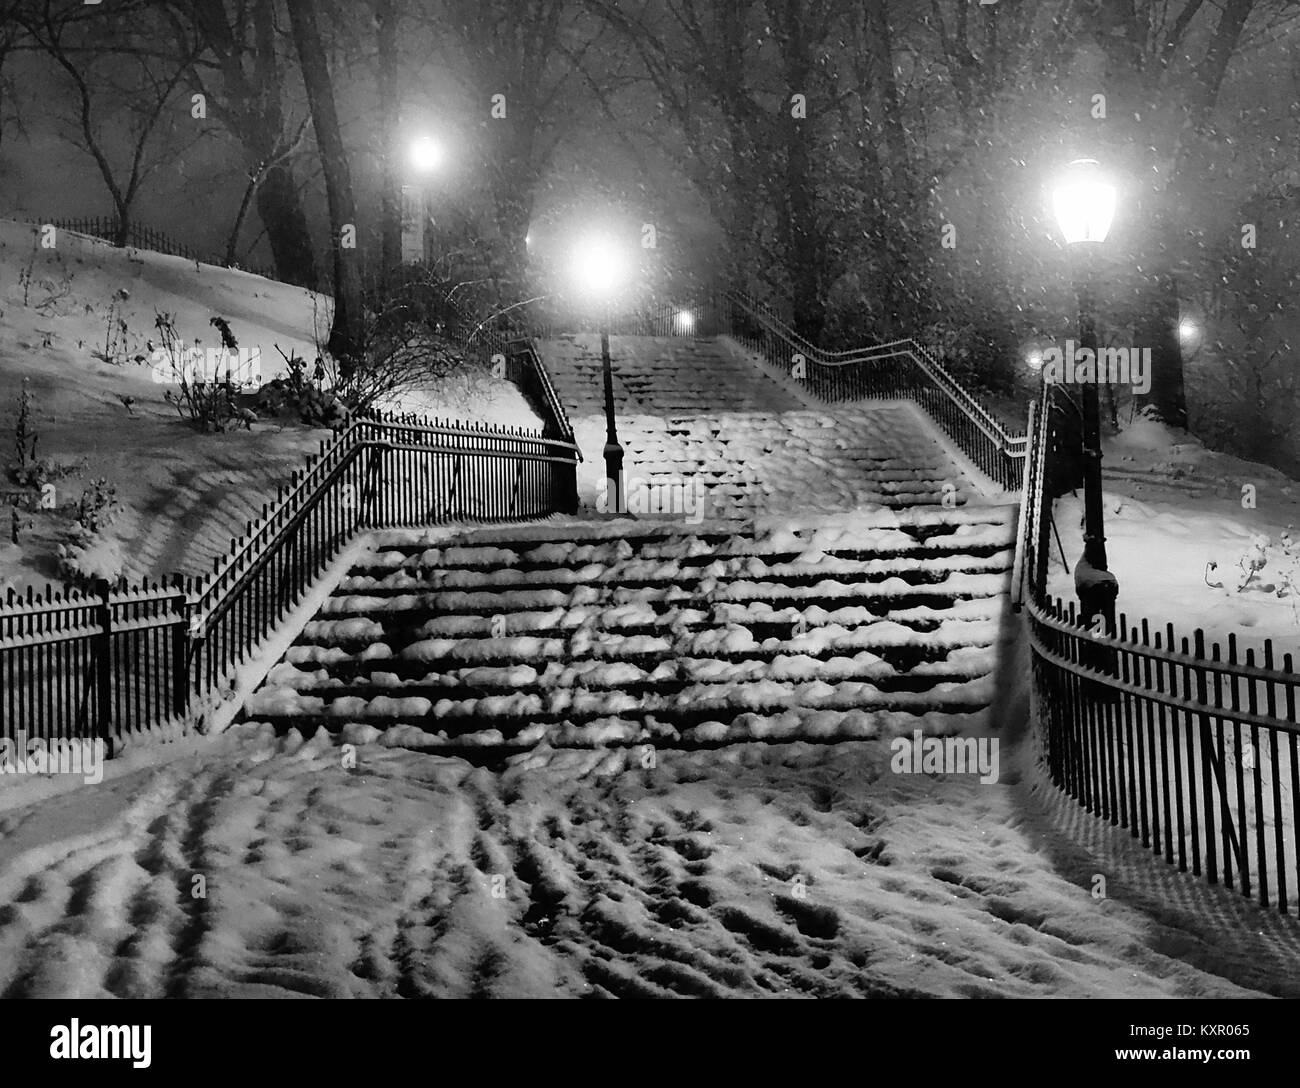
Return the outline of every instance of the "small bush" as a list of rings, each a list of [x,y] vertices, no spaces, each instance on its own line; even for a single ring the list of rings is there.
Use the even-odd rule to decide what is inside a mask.
[[[114,486],[104,478],[98,478],[85,489],[73,513],[73,520],[58,547],[60,572],[65,581],[84,589],[102,578],[115,585],[122,579],[125,560],[120,541],[106,535],[105,530],[115,521],[121,510]]]
[[[255,412],[241,407],[236,400],[237,386],[231,379],[231,369],[228,361],[222,381],[217,379],[223,372],[218,365],[210,378],[196,340],[194,348],[185,349],[170,314],[156,313],[155,322],[159,343],[155,348],[155,365],[175,388],[164,392],[164,399],[175,407],[181,416],[203,431],[220,433],[239,428],[250,429],[257,416]],[[227,356],[239,347],[224,318],[215,317],[210,321],[221,332],[223,352]]]
[[[18,483],[26,485],[26,477],[31,466],[36,463],[36,454],[38,439],[38,434],[35,429],[34,412],[34,399],[30,390],[29,379],[24,378],[15,425],[14,461],[10,468],[10,477]]]
[[[313,380],[307,380],[307,362],[295,353],[286,356],[280,351],[288,367],[288,377],[277,378],[263,385],[256,396],[255,405],[260,414],[277,417],[291,416],[308,425],[335,428],[346,424],[351,414],[348,408],[331,388],[327,388],[321,383],[325,375],[323,362],[319,358],[313,372]]]

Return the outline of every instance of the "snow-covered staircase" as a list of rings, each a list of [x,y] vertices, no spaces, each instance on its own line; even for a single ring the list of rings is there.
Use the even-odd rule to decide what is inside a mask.
[[[610,341],[618,436],[624,449],[628,506],[635,514],[686,490],[700,495],[704,515],[710,519],[747,518],[799,512],[849,511],[873,506],[960,505],[971,497],[972,486],[939,442],[933,429],[911,406],[895,403],[824,406],[766,372],[751,355],[727,340],[617,336]],[[589,334],[539,342],[538,348],[572,420],[576,440],[587,458],[580,467],[579,490],[586,509],[603,511],[605,427],[599,339]]]
[[[350,572],[245,708],[247,718],[312,732],[320,724],[361,738],[377,728],[394,744],[496,746],[636,744],[707,746],[754,738],[828,739],[968,729],[993,699],[991,674],[1012,554],[1010,507],[875,509],[834,519],[772,520],[745,531],[728,523],[552,522],[521,528],[383,534]]]
[[[780,383],[767,375],[738,349],[723,340],[674,337],[611,336],[612,386],[616,411],[621,415],[683,416],[704,413],[776,413],[801,409],[804,403]],[[537,342],[537,351],[544,361],[558,395],[572,418],[603,413],[603,376],[599,337],[592,334],[577,334]]]
[[[689,486],[700,490],[704,515],[710,518],[748,518],[802,512],[849,511],[876,506],[961,505],[974,493],[968,478],[961,472],[914,409],[904,405],[849,406],[773,414],[619,417],[619,438],[626,451],[625,472],[629,497],[639,489],[666,495]],[[604,436],[604,421],[588,417],[575,422],[575,435],[582,449],[600,451]],[[604,469],[599,455],[584,464],[583,495],[596,495]]]

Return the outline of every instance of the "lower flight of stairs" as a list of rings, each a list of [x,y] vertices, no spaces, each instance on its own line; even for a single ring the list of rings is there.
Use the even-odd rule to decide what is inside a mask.
[[[319,726],[366,738],[383,729],[385,744],[503,748],[621,744],[705,747],[752,739],[830,739],[967,730],[991,703],[995,651],[1012,556],[1013,512],[1009,507],[883,509],[832,519],[774,520],[743,531],[737,524],[551,521],[528,527],[380,534],[245,707],[245,718],[312,733]]]

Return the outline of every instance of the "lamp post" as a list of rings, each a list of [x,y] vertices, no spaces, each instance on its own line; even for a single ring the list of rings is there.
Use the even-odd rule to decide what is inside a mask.
[[[600,332],[606,436],[604,451],[608,509],[620,513],[624,511],[624,451],[617,434],[612,383],[612,364],[610,346],[610,311],[614,298],[627,280],[627,263],[620,249],[606,236],[586,239],[579,247],[575,257],[574,271],[581,289],[587,297],[595,300],[600,317]]]
[[[445,155],[441,144],[428,135],[413,140],[408,149],[408,160],[411,171],[419,180],[413,185],[404,187],[404,194],[410,192],[410,201],[404,201],[404,220],[409,218],[411,229],[407,230],[407,222],[403,223],[403,263],[427,261],[429,257],[426,226],[430,217],[430,191],[428,179],[441,170],[445,162]]]
[[[1098,614],[1105,618],[1108,634],[1114,631],[1118,582],[1107,566],[1102,488],[1099,383],[1101,376],[1097,347],[1093,273],[1094,252],[1105,240],[1114,216],[1117,194],[1116,187],[1107,180],[1096,160],[1083,159],[1072,162],[1054,193],[1054,208],[1061,231],[1075,258],[1075,279],[1079,310],[1079,352],[1092,352],[1094,381],[1081,383],[1080,405],[1085,503],[1084,552],[1074,571],[1075,586],[1085,623],[1090,625]]]

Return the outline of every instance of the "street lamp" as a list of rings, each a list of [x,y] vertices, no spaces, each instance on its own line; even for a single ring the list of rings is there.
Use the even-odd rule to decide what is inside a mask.
[[[623,251],[607,236],[594,236],[581,241],[574,255],[573,272],[579,290],[587,298],[595,301],[599,308],[605,417],[607,434],[604,452],[608,508],[620,512],[624,511],[623,449],[618,439],[615,420],[610,345],[610,309],[614,299],[629,277],[628,259]]]
[[[422,136],[413,141],[409,150],[409,160],[411,166],[418,175],[427,176],[437,172],[444,163],[444,152],[442,146],[430,136]]]
[[[1094,159],[1080,159],[1071,163],[1053,193],[1053,207],[1062,233],[1075,258],[1075,278],[1079,309],[1079,345],[1081,352],[1092,352],[1094,381],[1084,382],[1080,391],[1085,502],[1084,553],[1074,572],[1076,590],[1085,624],[1090,624],[1097,615],[1105,617],[1109,633],[1114,631],[1118,581],[1108,569],[1105,545],[1101,466],[1100,409],[1098,384],[1101,374],[1098,360],[1094,296],[1092,280],[1094,251],[1105,241],[1115,214],[1117,190]]]
[[[428,135],[415,138],[408,147],[407,156],[410,172],[416,180],[414,184],[402,187],[404,196],[402,253],[404,262],[424,261],[429,258],[426,227],[430,218],[430,192],[429,179],[444,168],[446,157],[443,145]]]

